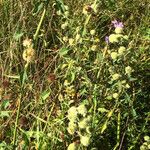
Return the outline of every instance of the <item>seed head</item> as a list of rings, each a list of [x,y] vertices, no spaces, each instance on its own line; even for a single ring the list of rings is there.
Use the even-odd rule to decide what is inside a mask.
[[[69,108],[68,113],[68,119],[73,122],[75,122],[77,118],[78,112],[77,113],[77,108],[75,106],[71,106],[73,107]]]
[[[90,136],[88,135],[84,136],[82,136],[80,137],[80,141],[82,145],[87,147],[90,143]]]
[[[114,99],[117,99],[119,97],[118,93],[114,93],[113,96]]]
[[[67,150],[76,150],[77,148],[75,143],[74,142],[72,143],[68,146]]]
[[[130,66],[127,66],[125,69],[125,73],[129,75],[131,74],[133,70],[132,69]]]
[[[22,56],[24,60],[28,63],[33,61],[35,56],[35,50],[31,47],[28,48],[23,51],[23,55]]]
[[[115,28],[115,33],[120,34],[122,33],[123,29],[124,28],[118,27]]]
[[[23,42],[23,46],[25,47],[29,47],[27,48],[31,47],[32,43],[32,40],[27,38],[27,40],[26,38]]]
[[[115,73],[112,77],[113,80],[115,80],[119,79],[120,75],[116,73],[116,75]]]
[[[126,49],[124,46],[120,46],[119,50],[118,48],[118,52],[121,56],[123,54]]]
[[[95,35],[96,31],[94,29],[90,31],[90,33],[92,36]]]
[[[87,109],[84,104],[82,104],[78,106],[77,109],[78,113],[82,115],[84,117],[85,117],[87,113]]]
[[[111,57],[114,61],[118,56],[117,52],[113,52],[111,53]]]

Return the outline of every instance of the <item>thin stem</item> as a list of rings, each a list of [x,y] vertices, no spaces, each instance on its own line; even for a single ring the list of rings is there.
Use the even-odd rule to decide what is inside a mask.
[[[46,13],[46,9],[44,8],[41,18],[36,31],[34,35],[34,40],[36,40],[38,36],[39,31],[41,27],[41,25],[44,19]]]
[[[121,115],[119,110],[118,114],[118,118],[117,127],[117,143],[114,148],[113,150],[116,150],[118,148],[120,141],[120,121]]]
[[[13,149],[15,149],[16,143],[17,127],[18,125],[19,116],[20,112],[21,100],[21,96],[18,100],[18,107],[16,119],[15,124],[15,126],[13,138]]]

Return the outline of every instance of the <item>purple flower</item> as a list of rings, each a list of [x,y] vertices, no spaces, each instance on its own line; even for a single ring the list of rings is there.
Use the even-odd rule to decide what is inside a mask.
[[[113,21],[112,22],[113,26],[116,28],[118,27],[123,28],[124,27],[123,23],[116,20],[115,20]]]
[[[109,36],[106,36],[105,39],[105,41],[108,45],[109,41]]]

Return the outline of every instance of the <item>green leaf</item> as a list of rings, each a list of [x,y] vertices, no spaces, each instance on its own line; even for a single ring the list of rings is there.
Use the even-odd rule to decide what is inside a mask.
[[[103,134],[103,132],[107,129],[107,125],[108,121],[106,121],[103,125],[101,130],[101,134]]]
[[[71,83],[74,81],[75,77],[75,72],[71,72]]]
[[[27,79],[28,81],[27,73],[25,69],[23,73],[22,71],[20,74],[20,80],[22,87],[25,83]]]
[[[34,10],[33,11],[33,16],[37,15],[43,7],[45,5],[42,3],[37,3],[35,6]]]
[[[59,55],[62,56],[66,55],[68,53],[69,49],[65,48],[63,48],[59,50]]]
[[[136,81],[138,79],[134,78],[131,78],[130,76],[129,80],[132,81]]]
[[[24,147],[27,147],[29,144],[29,139],[26,133],[23,133],[23,138],[25,142]]]
[[[41,99],[44,101],[48,98],[51,92],[49,90],[45,90],[41,95]]]
[[[22,37],[24,33],[22,32],[15,32],[14,36],[12,37],[17,41]]]
[[[10,102],[9,100],[4,100],[1,105],[1,107],[5,109],[9,106]]]
[[[108,112],[108,110],[104,108],[98,108],[98,111],[102,113],[107,112]]]
[[[132,114],[134,118],[135,116],[136,118],[137,114],[134,108],[132,108]]]
[[[0,117],[9,117],[10,115],[8,114],[12,111],[1,111],[0,113]]]

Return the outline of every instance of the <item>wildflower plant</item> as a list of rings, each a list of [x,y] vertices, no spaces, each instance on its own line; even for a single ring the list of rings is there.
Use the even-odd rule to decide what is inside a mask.
[[[88,23],[91,18],[92,8],[90,5],[85,5],[83,8],[83,13],[86,17],[81,25],[77,24],[77,27],[73,28],[68,28],[66,31],[70,29],[72,34],[66,33],[64,36],[64,31],[62,31],[63,39],[63,47],[59,51],[60,57],[61,55],[59,68],[64,75],[64,80],[68,79],[69,84],[65,88],[64,92],[65,96],[65,102],[70,100],[71,104],[75,104],[78,100],[79,106],[77,107],[73,106],[68,109],[68,115],[67,115],[69,122],[67,127],[68,133],[72,136],[76,135],[80,138],[80,142],[82,146],[92,146],[93,137],[97,136],[100,134],[104,134],[113,119],[114,113],[118,113],[118,123],[116,148],[118,147],[118,143],[120,139],[120,111],[125,111],[121,104],[126,104],[131,105],[127,100],[128,92],[131,86],[132,80],[136,80],[131,76],[135,69],[132,69],[132,63],[127,61],[132,54],[130,49],[128,45],[129,41],[127,35],[125,35],[123,30],[125,27],[123,23],[116,20],[112,21],[113,28],[111,34],[105,37],[106,45],[103,49],[100,45],[100,39],[98,39],[96,29],[89,29]],[[88,121],[87,117],[87,110],[84,105],[79,104],[83,96],[87,104],[92,107],[90,109],[92,117],[90,121]],[[99,108],[107,110],[100,114],[97,111]],[[95,129],[99,131],[93,134],[90,131],[90,129]],[[105,100],[107,103],[110,107],[107,106]],[[93,5],[97,5],[97,1],[96,3]],[[103,101],[99,100],[103,98]],[[71,17],[69,21],[71,22]],[[103,119],[103,114],[105,116]],[[70,93],[74,93],[73,95]]]

